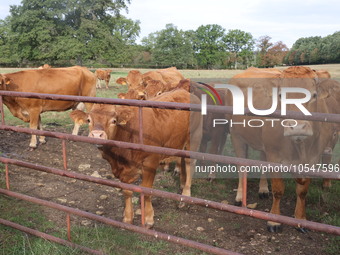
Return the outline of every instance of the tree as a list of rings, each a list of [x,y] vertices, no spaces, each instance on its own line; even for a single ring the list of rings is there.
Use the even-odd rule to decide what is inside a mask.
[[[153,50],[153,55],[154,61],[158,64],[162,66],[175,66],[179,68],[185,68],[188,66],[192,66],[194,62],[194,54],[193,47],[190,41],[182,30],[178,30],[173,24],[167,24],[165,29],[161,30],[156,38],[155,46]]]
[[[235,30],[230,30],[227,34],[223,39],[224,43],[226,44],[226,48],[231,52],[233,57],[234,57],[234,68],[237,69],[237,66],[238,62],[243,62],[244,65],[247,66],[250,64],[251,59],[253,56],[253,52],[255,41],[253,37],[250,33],[242,31],[238,29],[233,29]]]
[[[108,60],[107,56],[114,56],[110,52],[117,44],[117,40],[125,44],[131,44],[131,40],[137,36],[139,32],[139,23],[126,19],[119,14],[122,9],[126,9],[131,0],[61,0],[57,1],[53,0],[22,0],[21,5],[15,6],[11,6],[10,13],[11,32],[16,35],[17,43],[19,51],[18,54],[21,62],[31,62],[36,63],[44,61],[51,63],[67,64],[73,61],[80,65],[85,61],[93,61],[97,59],[103,59]],[[118,38],[117,31],[120,30],[120,38]],[[125,29],[130,29],[130,31],[121,32]]]
[[[195,35],[194,47],[198,64],[198,66],[209,69],[215,67],[220,67],[227,56],[226,51],[225,44],[223,41],[225,34],[225,29],[218,25],[215,24],[211,25],[200,26],[195,32],[196,36]]]
[[[283,62],[286,55],[288,51],[288,47],[281,41],[274,43],[270,42],[271,38],[272,37],[266,36],[261,36],[258,40],[257,46],[258,48],[258,54],[257,65],[260,67],[272,67],[278,65],[282,65]]]
[[[4,20],[0,20],[0,53],[1,51],[0,58],[0,64],[5,65],[11,65],[19,63],[18,58],[18,53],[17,55],[18,50],[16,47],[15,40],[14,42],[13,34],[11,33],[9,17]]]

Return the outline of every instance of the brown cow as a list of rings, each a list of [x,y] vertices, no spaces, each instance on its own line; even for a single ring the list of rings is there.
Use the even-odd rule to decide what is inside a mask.
[[[52,68],[49,64],[45,64],[43,65],[38,67],[38,69],[47,69]]]
[[[320,72],[316,71],[318,75],[318,77],[322,79],[320,86],[322,88],[330,89],[332,92],[330,97],[326,99],[327,104],[330,112],[340,114],[340,83],[334,80],[329,79],[326,77],[330,77],[329,73],[327,71],[323,71],[320,76]],[[338,140],[338,134],[340,131],[340,124],[338,123],[334,123],[333,126],[334,131],[332,139],[328,143],[322,156],[322,164],[331,164],[333,151]],[[322,187],[326,189],[331,187],[331,180],[324,177]]]
[[[96,80],[94,75],[87,68],[76,66],[75,67],[61,68],[28,70],[0,75],[1,90],[23,92],[54,94],[83,96],[96,96],[96,91],[95,84]],[[35,129],[41,129],[40,114],[47,111],[65,111],[69,109],[74,108],[79,104],[78,102],[40,99],[4,96],[4,103],[15,117],[19,118],[24,121],[30,123],[30,128]],[[37,142],[36,135],[32,135],[30,144],[30,148],[37,148]],[[79,123],[76,123],[72,134],[77,134],[79,127]],[[45,137],[41,136],[39,140],[41,143],[45,143]],[[92,104],[85,104],[87,109],[90,110]]]
[[[95,76],[97,77],[97,81],[96,88],[101,88],[101,80],[104,80],[106,83],[106,89],[110,88],[108,87],[111,76],[111,74],[112,70],[107,70],[97,69],[95,72]]]
[[[200,113],[191,113],[187,111],[146,108],[143,108],[143,144],[157,146],[179,149],[196,150],[198,149],[201,137],[202,123]],[[139,143],[139,133],[138,108],[134,107],[107,105],[94,105],[88,116],[90,133],[90,137],[128,142]],[[156,154],[133,150],[123,150],[119,148],[107,146],[102,146],[101,150],[103,158],[109,162],[112,168],[113,174],[123,182],[128,183],[134,183],[142,174],[142,186],[147,187],[152,187],[157,167],[162,159],[166,157],[165,155]],[[189,103],[199,103],[199,99],[184,90],[179,89],[174,91],[162,94],[152,100],[159,101]],[[186,171],[182,167],[181,184],[183,190],[182,194],[190,196],[191,175],[194,165],[194,161],[189,159],[185,159]],[[132,223],[133,219],[132,196],[132,192],[124,190],[125,199],[124,222]],[[152,207],[150,196],[145,196],[145,221],[147,226],[150,227],[154,224],[154,211]],[[78,113],[84,115],[81,111]]]
[[[288,164],[314,164],[319,163],[319,159],[327,144],[332,138],[333,130],[332,125],[328,123],[313,122],[296,120],[296,126],[282,127],[279,122],[271,123],[265,121],[263,126],[256,128],[237,126],[231,126],[231,132],[233,145],[237,156],[241,157],[245,157],[245,145],[249,145],[254,148],[263,152],[267,161]],[[320,91],[317,85],[318,80],[316,74],[310,68],[302,67],[291,67],[284,70],[279,80],[279,87],[297,87],[307,89],[312,94],[312,99],[303,105],[311,112],[328,112],[328,108],[325,99],[329,94],[328,90]],[[295,213],[295,217],[299,219],[306,219],[305,206],[305,199],[310,181],[308,178],[298,178],[296,187],[297,199]],[[260,81],[258,88],[263,91],[254,96],[254,100],[256,109],[269,109],[271,105],[272,97],[267,89],[276,85],[265,84],[269,82],[277,82],[277,79],[270,80]],[[273,204],[271,209],[271,213],[280,214],[280,201],[284,191],[284,186],[282,178],[279,174],[272,174],[272,181]],[[281,224],[274,222],[268,222],[268,231],[276,232],[281,229]],[[239,122],[243,120],[247,122],[254,117],[245,116],[241,117],[235,115],[231,117],[233,121]],[[290,93],[290,98],[297,98],[302,95],[295,93]],[[287,110],[297,111],[298,109],[292,105],[288,105]],[[256,117],[256,119],[261,119],[261,117]],[[252,81],[254,84],[258,81]],[[300,228],[301,232],[305,230]]]
[[[122,77],[118,79],[117,79],[116,83],[121,84],[127,84],[131,89],[135,89],[139,87],[139,86],[146,87],[146,82],[149,80],[156,80],[161,82],[165,85],[169,84],[168,86],[172,87],[172,88],[176,87],[180,80],[184,79],[183,75],[178,71],[176,67],[171,67],[169,68],[151,71],[147,72],[143,74],[140,71],[136,70],[130,70],[126,78]]]
[[[273,87],[278,87],[278,81],[282,73],[280,70],[273,68],[258,68],[252,67],[245,70],[245,71],[234,76],[230,79],[228,83],[235,85],[242,89],[243,93],[246,94],[249,87],[253,87],[255,95],[260,96],[264,94],[268,94],[268,91]],[[269,194],[268,183],[265,174],[262,174],[260,180],[258,193],[260,198],[268,198]],[[243,193],[243,189],[242,182],[243,174],[239,172],[239,179],[236,198],[235,199],[235,205],[241,205],[242,201]],[[249,140],[253,136],[260,136],[260,131],[259,129],[247,127],[245,132],[247,132],[249,136]],[[264,109],[271,108],[264,102],[259,101],[254,103],[257,109]],[[244,150],[237,156],[247,158],[248,156],[248,144],[244,144]],[[244,118],[241,116],[235,116],[233,120],[242,122]],[[229,98],[225,102],[231,106],[232,99],[228,93]],[[251,147],[260,151],[262,150],[259,148],[255,145],[251,145]],[[265,160],[265,155],[262,151],[261,156],[261,160]],[[234,137],[238,135],[235,133]],[[233,141],[233,135],[232,138]]]

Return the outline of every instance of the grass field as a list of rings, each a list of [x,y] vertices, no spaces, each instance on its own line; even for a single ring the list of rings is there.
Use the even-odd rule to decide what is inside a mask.
[[[189,250],[184,252],[174,253],[171,245],[165,242],[160,242],[150,238],[144,238],[126,231],[98,225],[94,228],[79,227],[73,230],[74,242],[94,248],[102,248],[106,253],[112,254],[199,254],[194,250]],[[50,254],[58,254],[62,255],[67,254],[83,254],[82,252],[54,244],[37,238],[33,238],[19,232],[6,227],[0,226],[0,255],[16,254],[33,254],[37,255]],[[11,198],[0,196],[0,203],[1,217],[31,227],[36,228],[66,239],[66,233],[62,230],[55,223],[48,221],[41,211],[38,206],[27,206],[27,203],[16,200]],[[333,186],[329,192],[324,192],[321,188],[320,181],[310,189],[308,196],[308,201],[311,206],[307,208],[307,214],[325,223],[340,226],[339,204],[337,199],[340,192],[340,182],[333,182]],[[229,78],[235,74],[241,72],[241,70],[182,70],[183,77],[199,79]],[[97,97],[115,98],[119,92],[126,92],[126,87],[115,84],[115,80],[119,77],[126,76],[130,69],[113,69],[109,90],[103,89],[98,90]],[[66,126],[69,132],[72,130],[73,125],[68,115],[69,112],[63,113],[49,112],[51,113],[44,113],[42,117],[43,125],[47,123],[53,122],[59,125]],[[340,78],[340,64],[328,65],[310,66],[314,69],[324,69],[329,71],[332,77]],[[13,117],[9,111],[5,108],[6,124],[17,126],[29,126],[18,119]],[[339,238],[335,237],[333,243],[324,254],[339,254]],[[195,185],[193,193],[201,195],[202,190],[213,190],[214,188],[205,183]],[[294,196],[295,190],[295,185],[292,180],[288,182],[286,189],[287,196]],[[335,157],[333,157],[334,163],[340,159],[340,144],[337,144],[334,153]],[[23,69],[0,69],[0,73],[8,73],[21,70]],[[327,214],[320,213],[322,206],[327,206]],[[209,192],[207,199],[213,199],[214,192]],[[222,185],[223,180],[218,180],[217,186]],[[1,176],[3,176],[3,166],[0,165]],[[0,186],[4,188],[4,182],[0,179]],[[174,220],[169,214],[169,222]],[[143,69],[142,72],[148,71]]]

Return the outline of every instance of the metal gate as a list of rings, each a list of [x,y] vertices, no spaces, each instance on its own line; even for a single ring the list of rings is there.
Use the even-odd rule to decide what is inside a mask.
[[[62,140],[64,166],[64,170],[44,166],[8,158],[0,157],[0,161],[5,164],[6,182],[7,189],[0,189],[1,194],[10,196],[42,205],[66,212],[66,216],[68,240],[61,239],[17,224],[0,218],[0,223],[43,238],[52,241],[65,245],[77,248],[93,254],[101,254],[103,253],[71,242],[71,229],[70,214],[76,215],[94,220],[113,226],[152,236],[156,238],[198,249],[213,254],[239,254],[234,252],[208,245],[185,239],[137,226],[124,223],[73,208],[10,191],[9,166],[11,164],[49,173],[53,174],[123,189],[129,190],[140,193],[142,220],[142,225],[144,225],[144,195],[151,195],[220,210],[248,216],[265,220],[273,221],[297,227],[303,227],[336,235],[340,235],[340,227],[305,220],[301,220],[289,217],[231,205],[219,203],[203,199],[184,196],[173,193],[103,179],[81,174],[75,172],[67,171],[67,164],[66,141],[76,141],[104,145],[108,145],[125,149],[130,149],[175,156],[188,157],[224,163],[240,165],[268,165],[268,162],[225,156],[160,147],[109,140],[104,140],[67,134],[63,133],[35,130],[10,126],[6,125],[4,121],[4,112],[2,106],[2,96],[11,96],[57,100],[89,102],[105,104],[112,104],[127,105],[139,107],[140,141],[143,141],[142,132],[142,124],[143,120],[142,107],[147,107],[182,110],[200,111],[200,105],[193,105],[181,103],[146,101],[87,97],[18,92],[0,91],[0,99],[2,122],[0,126],[1,130],[20,132],[58,138]],[[340,115],[332,114],[313,113],[312,116],[306,116],[297,112],[290,112],[284,117],[299,119],[304,119],[327,122],[340,122]],[[323,178],[340,179],[340,174],[336,172],[330,173],[309,173],[310,176]],[[232,113],[231,107],[223,106],[208,106],[209,111],[227,113]],[[247,185],[246,178],[244,178],[243,185],[243,189],[246,193]],[[271,117],[279,118],[281,117],[279,112],[274,112]],[[243,205],[246,205],[246,196],[244,195]],[[246,116],[251,114],[246,108]],[[278,165],[280,164],[270,163],[272,165]]]

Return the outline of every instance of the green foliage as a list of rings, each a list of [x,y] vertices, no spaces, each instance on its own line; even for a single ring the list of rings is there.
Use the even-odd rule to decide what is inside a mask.
[[[253,56],[253,52],[255,41],[253,37],[250,33],[242,31],[238,29],[233,29],[235,30],[229,30],[228,34],[222,39],[225,43],[227,48],[231,54],[231,56],[229,59],[229,65],[233,64],[235,69],[239,68],[238,67],[238,63],[240,62],[247,67],[250,66]]]
[[[184,31],[171,24],[167,24],[164,29],[152,33],[141,40],[141,45],[137,45],[136,41],[140,31],[140,22],[129,19],[121,15],[121,10],[127,10],[131,0],[22,0],[20,5],[10,5],[10,16],[4,20],[0,20],[0,65],[22,67],[39,66],[46,63],[56,66],[83,65],[95,67],[146,67],[160,68],[174,66],[182,69],[187,68],[217,69],[224,68],[246,68],[252,65],[262,67],[270,67],[285,64],[293,65],[336,63],[340,63],[340,31],[325,37],[318,36],[298,39],[289,52],[284,42],[271,43],[269,36],[259,37],[258,51],[254,50],[255,40],[250,33],[237,29],[233,29],[226,32],[225,28],[217,24],[202,25],[195,30]]]
[[[226,50],[226,46],[223,40],[225,33],[225,29],[219,25],[214,24],[212,25],[202,25],[195,31],[196,35],[194,42],[194,48],[196,52],[196,55],[199,67],[209,69],[219,67],[222,65],[227,55]]]
[[[324,37],[317,36],[298,39],[294,44],[292,48],[289,52],[285,58],[285,63],[292,65],[315,64],[336,63],[340,63],[340,30],[331,35]]]
[[[190,37],[190,33],[187,33],[181,30],[178,30],[177,27],[172,24],[167,24],[166,28],[156,33],[151,33],[148,37],[143,39],[143,43],[146,50],[150,51],[152,55],[152,60],[155,65],[164,66],[175,66],[181,68],[193,67],[195,63],[193,47],[192,42]]]
[[[23,65],[32,64],[40,64],[45,62],[55,65],[64,65],[77,64],[81,65],[95,61],[103,61],[110,63],[122,61],[126,61],[131,58],[130,48],[135,44],[135,40],[138,35],[140,30],[139,23],[128,19],[118,14],[122,9],[126,9],[131,0],[97,0],[93,1],[83,0],[63,0],[59,1],[49,0],[23,0],[20,6],[13,5],[10,10],[11,15],[6,22],[0,23],[0,45],[5,53],[1,63],[18,62]],[[12,52],[18,53],[13,60]],[[117,52],[124,52],[125,54],[118,55]],[[17,51],[12,50],[14,47]]]

